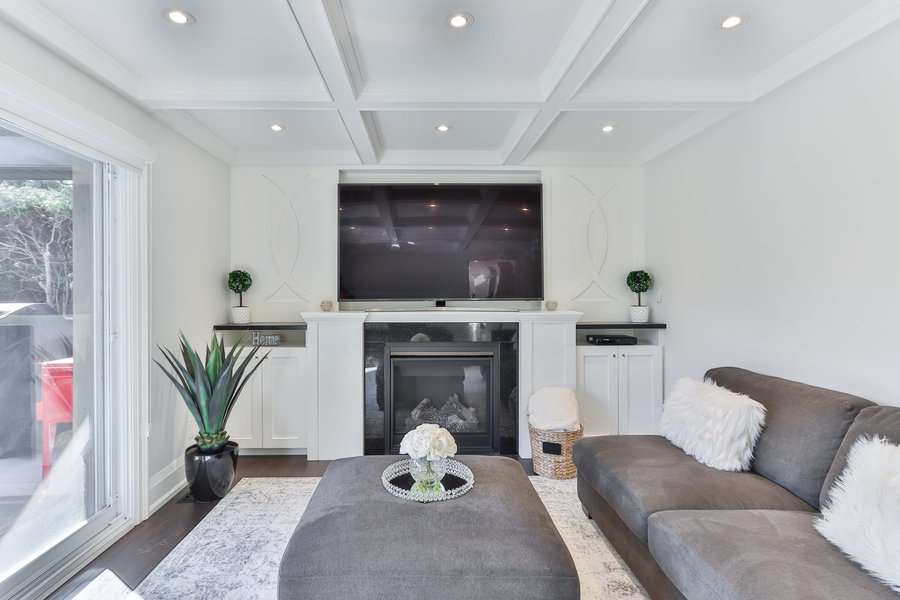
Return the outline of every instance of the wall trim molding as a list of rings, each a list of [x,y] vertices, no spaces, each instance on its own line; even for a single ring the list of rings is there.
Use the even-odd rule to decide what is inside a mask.
[[[147,517],[151,515],[173,498],[181,491],[187,487],[187,482],[183,471],[184,467],[183,457],[179,457],[151,476],[148,488],[150,498]]]

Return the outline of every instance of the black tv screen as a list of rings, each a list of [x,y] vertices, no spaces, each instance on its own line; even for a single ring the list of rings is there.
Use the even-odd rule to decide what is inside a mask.
[[[543,296],[542,247],[542,189],[540,184],[436,185],[380,185],[342,184],[339,188],[339,298],[343,301],[366,300],[541,300]]]

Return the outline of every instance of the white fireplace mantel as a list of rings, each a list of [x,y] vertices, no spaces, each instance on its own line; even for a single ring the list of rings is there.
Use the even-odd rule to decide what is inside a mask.
[[[309,383],[313,398],[308,407],[308,456],[310,460],[328,460],[363,455],[364,422],[363,323],[421,323],[474,322],[481,323],[512,322],[519,323],[519,455],[525,459],[531,456],[527,423],[527,402],[533,391],[546,386],[576,387],[576,323],[583,313],[571,311],[548,312],[542,311],[386,311],[358,312],[342,311],[338,312],[306,312],[301,314],[307,325],[306,345],[314,365],[309,372],[314,380]]]

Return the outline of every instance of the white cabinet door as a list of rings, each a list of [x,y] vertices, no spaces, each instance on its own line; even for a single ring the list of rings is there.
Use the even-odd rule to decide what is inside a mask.
[[[305,448],[307,444],[306,428],[307,424],[307,391],[304,385],[308,378],[304,376],[305,372],[307,352],[305,348],[281,348],[272,350],[259,371],[261,404],[262,432],[262,443],[264,448]]]
[[[618,347],[619,427],[619,434],[657,434],[662,407],[662,396],[661,381],[662,375],[660,346],[648,345]]]
[[[577,385],[576,392],[579,404],[579,410],[585,436],[604,435],[613,435],[619,433],[618,374],[618,348],[609,346],[578,346],[577,351]]]
[[[232,410],[226,426],[230,439],[236,442],[243,448],[258,448],[263,446],[260,402],[261,398],[261,383],[260,372],[257,371],[250,382],[246,385]],[[248,367],[249,371],[258,361],[258,356]]]

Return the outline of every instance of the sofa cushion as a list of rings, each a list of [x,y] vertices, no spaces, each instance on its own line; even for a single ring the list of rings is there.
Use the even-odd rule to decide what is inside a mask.
[[[580,440],[575,444],[573,456],[580,477],[587,481],[608,503],[637,537],[647,543],[647,518],[656,511],[682,509],[738,509],[761,508],[812,511],[812,507],[783,488],[754,473],[720,471],[701,464],[660,436],[600,436]]]
[[[823,509],[821,518],[814,523],[817,531],[868,572],[900,594],[900,445],[893,444],[882,437],[859,437],[848,455],[847,466],[830,491],[828,502]]]
[[[848,429],[860,410],[874,404],[861,398],[847,394],[736,368],[714,368],[705,375],[720,385],[739,393],[745,394],[766,406],[766,426],[757,443],[752,470],[789,490],[818,509],[823,484],[840,445]]]
[[[720,470],[731,471],[749,471],[754,448],[765,422],[765,406],[747,396],[735,393],[710,381],[699,381],[685,377],[676,382],[666,401],[660,424],[660,431],[667,439],[703,464]]]
[[[794,600],[806,598],[869,600],[897,600],[897,596],[845,557],[813,528],[815,514],[789,511],[752,510],[748,511],[682,511],[658,512],[650,518],[649,541],[650,551],[663,571],[684,596],[693,600]]]
[[[882,406],[873,406],[862,409],[849,429],[838,451],[825,480],[820,497],[821,506],[824,506],[834,481],[844,470],[849,452],[859,437],[866,435],[883,437],[893,444],[900,444],[900,407]]]

